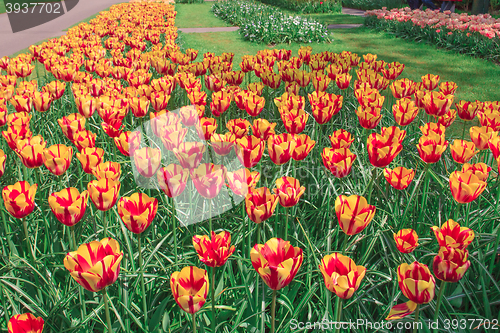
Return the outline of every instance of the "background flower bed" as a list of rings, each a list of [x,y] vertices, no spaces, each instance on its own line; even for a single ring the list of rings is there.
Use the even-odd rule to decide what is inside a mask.
[[[341,12],[342,5],[342,1],[330,0],[270,0],[257,0],[263,3],[288,9],[295,12],[307,14],[312,13],[322,13]]]
[[[252,1],[237,0],[235,1],[223,1],[214,3],[212,10],[216,16],[230,23],[240,27],[239,32],[247,40],[268,44],[295,42],[307,43],[316,42],[329,42],[328,33],[326,26],[314,20],[286,14],[277,8]]]
[[[385,7],[389,9],[395,8],[399,8],[407,6],[407,2],[403,0],[342,0],[342,6],[344,7],[365,10],[379,9]]]
[[[440,47],[462,53],[496,62],[500,62],[500,19],[494,19],[488,14],[474,16],[465,14],[448,14],[440,13],[429,10],[423,11],[417,10],[411,11],[407,6],[406,8],[389,10],[385,9],[366,11],[365,25],[372,28],[389,32],[398,37],[412,39],[420,41],[426,41]]]

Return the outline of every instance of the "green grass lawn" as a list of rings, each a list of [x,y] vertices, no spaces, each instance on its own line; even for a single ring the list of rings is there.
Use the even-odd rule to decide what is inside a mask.
[[[364,21],[364,17],[338,13],[331,13],[326,14],[321,12],[320,14],[306,14],[302,15],[302,16],[314,19],[326,25],[337,24],[362,24]]]
[[[179,28],[193,28],[216,27],[227,27],[232,26],[214,16],[214,15],[210,10],[213,3],[208,2],[201,4],[176,4],[175,8],[177,12],[176,21],[176,26]]]

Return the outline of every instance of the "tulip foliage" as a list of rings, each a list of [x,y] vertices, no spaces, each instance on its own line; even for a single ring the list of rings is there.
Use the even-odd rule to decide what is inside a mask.
[[[307,45],[294,50],[267,48],[238,60],[232,52],[217,54],[182,47],[176,43],[175,7],[167,3],[122,3],[69,30],[67,35],[30,48],[30,53],[0,58],[0,125],[2,129],[0,156],[1,205],[0,214],[0,281],[1,327],[11,332],[182,332],[196,329],[206,332],[293,332],[293,323],[346,321],[361,318],[447,323],[459,314],[482,314],[493,321],[500,305],[499,220],[500,102],[460,100],[460,87],[437,74],[422,73],[421,80],[404,79],[405,64],[384,61],[373,54],[335,53]]]

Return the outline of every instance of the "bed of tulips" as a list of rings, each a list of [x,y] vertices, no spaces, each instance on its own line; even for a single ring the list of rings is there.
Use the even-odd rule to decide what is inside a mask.
[[[0,123],[3,127],[0,156],[0,181],[2,185],[0,281],[1,327],[9,332],[249,332],[346,331],[332,322],[366,320],[356,331],[369,332],[419,331],[419,326],[439,323],[440,331],[457,332],[463,318],[479,327],[497,327],[500,299],[499,221],[500,103],[493,101],[464,101],[455,99],[457,85],[432,74],[424,74],[420,83],[400,78],[405,64],[384,62],[372,54],[313,52],[310,47],[302,47],[296,55],[287,50],[264,50],[237,61],[231,53],[199,55],[195,49],[179,50],[172,4],[118,4],[89,22],[70,29],[67,35],[30,48],[30,53],[0,60]],[[478,120],[480,124],[454,138],[447,133],[457,117],[466,122]]]
[[[374,28],[390,32],[399,37],[423,40],[444,48],[497,62],[500,62],[500,19],[493,18],[488,14],[472,15],[447,12],[442,13],[428,9],[426,11],[412,10],[408,7],[389,10],[385,8],[367,11],[365,25]]]
[[[212,10],[217,17],[232,24],[240,27],[238,30],[244,39],[261,43],[272,44],[296,42],[301,43],[324,42],[329,41],[329,33],[326,26],[313,19],[286,14],[278,8],[260,3],[252,0],[228,0],[213,3]]]

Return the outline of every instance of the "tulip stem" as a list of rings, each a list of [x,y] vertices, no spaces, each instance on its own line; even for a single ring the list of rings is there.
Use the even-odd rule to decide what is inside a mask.
[[[112,328],[110,316],[109,307],[107,296],[106,287],[102,290],[103,298],[103,302],[105,306],[105,313],[106,317],[107,329],[108,333],[110,333],[112,332]]]
[[[342,255],[345,255],[347,247],[347,246],[349,235],[345,234],[344,233],[344,238],[342,250]]]
[[[212,267],[211,274],[211,281],[210,285],[211,293],[212,305],[211,303],[212,319],[211,323],[212,331],[213,332],[215,332],[216,317],[215,308],[215,290],[214,286],[215,282],[215,267]]]
[[[275,317],[276,301],[277,291],[275,290],[273,290],[272,300],[271,311],[271,333],[274,333],[275,331]]]
[[[288,236],[288,227],[289,211],[289,207],[286,207],[285,210],[285,229],[284,240],[287,240]]]
[[[377,172],[377,168],[375,166],[372,170],[372,176],[368,185],[367,190],[367,203],[370,204],[371,204],[371,200],[373,185],[374,184]]]
[[[442,296],[443,296],[446,285],[446,281],[441,281],[441,283],[437,299],[436,304],[435,312],[434,317],[434,322],[437,323],[440,309]],[[434,332],[437,333],[437,329],[434,329]]]
[[[144,326],[146,330],[148,325],[147,313],[148,314],[147,302],[147,298],[145,290],[144,277],[143,261],[141,245],[141,242],[142,238],[140,233],[138,236],[138,238],[139,266],[141,277],[141,288],[143,305],[144,319]]]
[[[417,231],[418,233],[417,227],[421,224],[416,222],[422,222],[422,220],[427,201],[428,192],[430,179],[430,175],[429,171],[430,165],[428,162],[425,166],[424,171],[424,186],[422,194],[422,202],[418,220],[414,220],[414,224],[413,229]]]
[[[29,234],[27,225],[26,218],[22,218],[22,221],[26,239],[26,243],[31,254],[32,256],[34,266],[36,262],[36,259],[34,251],[30,243]]]
[[[419,320],[420,308],[420,304],[417,304],[417,306],[415,312],[415,317],[413,325],[413,333],[418,333],[419,324],[418,326]]]
[[[466,214],[465,217],[465,226],[467,227],[469,226],[469,222],[470,208],[471,203],[470,202],[466,204],[465,205]]]
[[[336,313],[336,317],[335,332],[338,333],[340,330],[341,325],[340,324],[342,312],[342,308],[343,302],[341,298],[337,296],[336,299],[336,306],[335,304],[336,309],[335,311]]]
[[[465,134],[466,125],[466,121],[463,121],[463,127],[462,136],[462,140],[464,140]]]
[[[192,316],[192,323],[193,333],[196,333],[196,320],[195,313],[193,313]]]
[[[105,211],[101,211],[101,215],[103,223],[103,234],[105,238],[107,235],[107,224],[106,213]]]
[[[72,248],[76,251],[78,247],[76,242],[75,233],[75,227],[73,226],[71,226],[70,229],[71,238],[73,243],[73,247]]]

